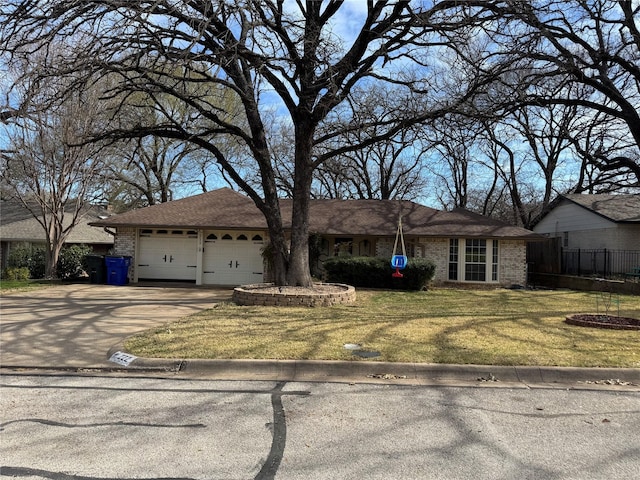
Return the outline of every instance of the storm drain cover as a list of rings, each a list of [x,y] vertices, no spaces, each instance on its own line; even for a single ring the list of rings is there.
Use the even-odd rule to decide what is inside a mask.
[[[380,356],[380,352],[374,351],[365,351],[359,350],[361,351],[353,351],[353,354],[359,356],[363,358],[371,358],[378,357]]]

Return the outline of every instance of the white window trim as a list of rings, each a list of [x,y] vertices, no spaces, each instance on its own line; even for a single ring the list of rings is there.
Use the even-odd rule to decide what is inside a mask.
[[[492,284],[498,284],[500,280],[500,247],[499,240],[484,238],[457,238],[458,244],[457,280],[452,280],[448,278],[448,281],[453,281],[463,283]],[[466,254],[467,240],[484,240],[486,243],[485,281],[475,280],[466,280],[465,276]],[[497,278],[493,280],[493,248],[494,242],[498,242],[498,249]],[[449,265],[449,256],[448,261],[447,265]]]

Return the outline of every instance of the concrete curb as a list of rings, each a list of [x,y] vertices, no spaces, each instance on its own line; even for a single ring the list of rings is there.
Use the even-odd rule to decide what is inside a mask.
[[[189,376],[223,380],[296,381],[308,381],[350,383],[400,383],[425,385],[480,384],[496,386],[500,384],[519,385],[526,388],[533,385],[587,387],[598,385],[617,385],[640,390],[640,369],[630,368],[595,368],[471,365],[431,364],[353,361],[281,360],[208,360],[190,359],[176,360],[138,358],[131,363],[132,368],[170,371],[183,373]]]
[[[137,357],[126,366],[107,361],[115,352],[125,353],[121,346],[116,346],[109,350],[103,366],[72,366],[58,367],[50,365],[32,366],[0,365],[0,373],[12,371],[27,371],[89,373],[138,373],[166,375],[183,375],[187,378],[215,380],[266,381],[355,383],[438,386],[473,386],[519,388],[555,388],[578,389],[613,388],[640,392],[640,368],[598,368],[474,365],[399,363],[355,360],[350,361],[293,360],[205,359],[169,359]]]
[[[1,365],[0,371],[61,371],[86,373],[105,372],[174,375],[179,374],[187,378],[215,380],[363,383],[406,385],[476,386],[520,388],[551,388],[588,389],[613,387],[617,389],[640,391],[640,368],[589,368],[567,367],[473,365],[401,363],[360,360],[346,361],[300,360],[206,359],[172,359],[148,358],[129,356],[121,343],[109,349],[103,365],[97,366],[75,366],[57,367],[52,365],[32,366]],[[129,364],[123,365],[109,360],[115,353],[132,358]]]

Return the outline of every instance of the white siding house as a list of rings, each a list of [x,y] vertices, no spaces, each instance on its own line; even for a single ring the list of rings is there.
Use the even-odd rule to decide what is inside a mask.
[[[563,248],[574,249],[640,250],[640,195],[628,195],[574,194],[559,197],[553,204],[551,210],[532,228],[535,232],[553,238],[560,238]]]

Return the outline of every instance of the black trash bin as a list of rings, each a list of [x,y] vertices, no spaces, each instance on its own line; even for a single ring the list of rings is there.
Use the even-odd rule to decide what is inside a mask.
[[[131,257],[127,256],[107,256],[105,259],[107,274],[107,284],[112,285],[126,285],[128,282],[128,272],[131,261]]]
[[[95,284],[102,284],[106,283],[107,276],[106,275],[105,257],[102,255],[86,255],[85,260],[87,265],[89,278],[90,283]]]

